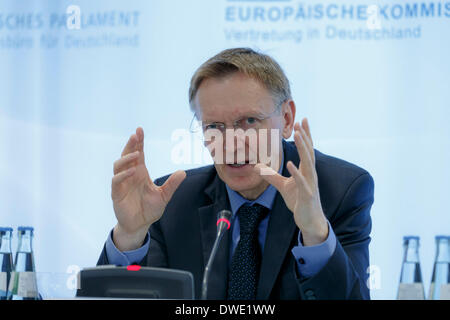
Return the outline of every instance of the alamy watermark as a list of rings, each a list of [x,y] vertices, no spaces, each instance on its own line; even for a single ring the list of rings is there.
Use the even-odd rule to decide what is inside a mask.
[[[366,10],[367,15],[367,19],[366,24],[368,29],[371,30],[377,30],[381,29],[380,9],[378,5],[369,5]]]
[[[171,161],[175,164],[201,164],[208,163],[211,157],[215,164],[232,164],[236,165],[243,164],[264,164],[270,168],[261,168],[261,175],[272,175],[279,166],[280,162],[280,131],[277,129],[249,129],[245,131],[242,129],[226,129],[225,132],[217,129],[208,129],[203,134],[192,133],[188,130],[184,129],[175,129],[172,134],[171,139],[174,144],[171,151]]]
[[[66,22],[66,26],[68,30],[79,30],[81,27],[81,8],[77,5],[69,5],[66,10],[67,17]]]
[[[381,269],[379,266],[375,265],[371,265],[367,268],[366,273],[368,274],[368,278],[366,284],[369,290],[376,290],[381,289]]]

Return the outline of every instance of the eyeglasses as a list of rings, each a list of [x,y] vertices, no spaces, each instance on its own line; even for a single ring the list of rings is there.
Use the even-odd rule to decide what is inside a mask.
[[[257,115],[245,116],[234,121],[233,120],[233,125],[234,130],[241,129],[244,131],[251,129],[255,129],[256,130],[260,129],[263,125],[264,120],[268,119],[272,117],[281,110],[281,105],[278,105],[272,113],[265,115]],[[204,133],[209,130],[215,129],[225,133],[227,127],[225,123],[219,122],[209,122],[197,121],[195,115],[194,116],[191,122],[190,129],[191,133],[197,133],[201,131]]]

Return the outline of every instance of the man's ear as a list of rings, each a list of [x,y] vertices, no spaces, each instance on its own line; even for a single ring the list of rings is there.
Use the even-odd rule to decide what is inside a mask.
[[[295,104],[293,100],[290,99],[288,100],[282,104],[281,113],[282,111],[283,123],[282,134],[284,139],[289,139],[292,134],[292,133],[294,126],[295,116],[296,112],[296,108]]]

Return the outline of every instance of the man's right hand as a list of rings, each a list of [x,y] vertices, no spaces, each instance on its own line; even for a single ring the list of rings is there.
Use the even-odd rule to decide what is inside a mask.
[[[136,128],[136,133],[131,136],[122,153],[121,158],[114,163],[114,176],[112,179],[112,190],[111,195],[113,202],[114,211],[118,222],[113,231],[113,240],[117,248],[121,251],[127,251],[139,248],[142,244],[149,228],[153,223],[160,219],[167,204],[175,191],[187,175],[184,171],[180,170],[173,173],[161,187],[154,184],[149,175],[145,162],[143,149],[144,141],[144,135],[143,128]]]

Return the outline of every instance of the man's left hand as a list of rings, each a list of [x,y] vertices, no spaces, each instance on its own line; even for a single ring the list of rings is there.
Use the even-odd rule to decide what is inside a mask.
[[[283,177],[272,169],[273,173],[261,175],[266,181],[274,186],[281,194],[288,208],[294,215],[294,219],[296,224],[302,233],[303,243],[304,246],[310,246],[319,244],[325,241],[328,236],[328,223],[321,206],[318,184],[317,173],[315,167],[315,155],[308,120],[304,118],[301,125],[297,122],[294,126],[294,140],[301,160],[298,168],[290,161],[287,162],[287,168],[292,177]],[[254,170],[272,170],[269,167],[263,164],[257,164]]]

